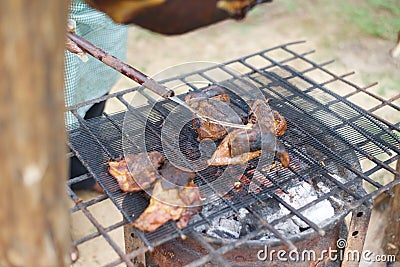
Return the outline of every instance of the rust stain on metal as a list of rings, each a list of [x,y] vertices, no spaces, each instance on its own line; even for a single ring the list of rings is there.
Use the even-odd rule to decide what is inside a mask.
[[[346,246],[344,253],[344,255],[349,255],[349,251],[357,251],[361,252],[363,248],[367,232],[371,214],[370,208],[363,205],[357,209],[352,212],[352,216],[349,229]],[[344,257],[342,264],[342,267],[357,267],[359,264],[359,262],[349,258]]]
[[[163,244],[155,248],[153,252],[148,254],[156,264],[161,267],[166,266],[183,266],[192,262],[203,256],[207,255],[209,252],[204,248],[193,238],[187,238],[185,241],[178,238]],[[226,253],[222,257],[235,266],[252,267],[265,266],[267,261],[262,261],[257,258],[257,253],[267,246],[270,251],[273,250],[277,251],[284,250],[288,253],[290,252],[286,246],[282,244],[278,245],[270,245],[267,241],[264,245],[261,241],[257,244],[248,243]],[[336,248],[336,243],[339,237],[340,227],[340,223],[326,231],[324,238],[315,233],[311,234],[310,238],[295,242],[298,251],[307,250],[314,250],[317,255],[321,255],[322,251]],[[268,266],[291,267],[317,266],[321,267],[326,265],[329,261],[328,255],[321,261],[317,260],[296,262],[292,261],[283,262],[278,260],[274,257],[272,261],[268,260]],[[177,257],[170,257],[170,254],[177,255]]]

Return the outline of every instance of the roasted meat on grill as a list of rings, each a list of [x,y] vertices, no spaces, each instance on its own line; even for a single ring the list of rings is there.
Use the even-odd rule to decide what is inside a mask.
[[[202,207],[201,205],[202,203],[199,189],[197,185],[192,181],[186,185],[185,186],[179,193],[179,195],[183,202],[187,205],[191,205],[192,206],[187,206],[183,212],[182,213],[176,225],[180,229],[187,227],[189,221],[191,217],[201,211]]]
[[[221,121],[238,124],[242,123],[241,118],[233,111],[229,105],[230,101],[230,98],[225,89],[216,85],[212,85],[201,91],[188,94],[185,98],[185,102],[201,114],[207,117],[210,117]],[[192,121],[193,129],[195,129],[198,134],[198,141],[208,138],[212,139],[214,141],[221,139],[227,134],[227,127],[198,118],[194,117]]]
[[[275,110],[272,110],[274,118],[275,132],[274,130],[275,135],[279,137],[279,136],[283,136],[287,129],[287,125],[286,120],[280,113]]]
[[[160,177],[158,170],[161,167],[165,160],[162,154],[156,151],[148,153],[145,152],[136,154],[128,155],[126,158],[109,162],[109,172],[117,181],[121,190],[125,192],[136,192],[145,189],[149,188],[154,181]]]
[[[173,189],[177,187],[186,185],[187,184],[195,178],[195,173],[193,172],[182,171],[182,170],[174,166],[174,165],[167,161],[164,165],[162,169],[160,171],[162,178],[163,178],[161,182],[163,189]]]
[[[253,103],[251,108],[252,112],[249,117],[249,121],[250,129],[236,129],[232,131],[225,137],[217,148],[212,157],[208,161],[208,165],[219,166],[223,166],[233,164],[244,164],[257,157],[261,154],[262,144],[267,142],[272,145],[276,142],[275,148],[276,154],[280,159],[282,166],[287,167],[290,162],[289,154],[284,149],[283,145],[273,137],[283,135],[286,130],[286,121],[282,115],[275,111],[268,110],[263,104],[261,100],[255,100]]]
[[[255,113],[258,113],[259,117],[261,117],[261,123],[262,123],[267,126],[272,128],[273,127],[275,136],[279,136],[277,137],[283,136],[287,129],[287,124],[286,120],[278,111],[270,109],[265,110],[265,106],[262,105],[263,101],[261,100],[253,100],[251,106],[251,112],[250,112],[248,121],[253,124],[257,123],[257,119]],[[269,119],[272,119],[273,123],[273,125],[270,123]],[[272,113],[272,118],[269,115],[269,113]],[[259,110],[262,109],[261,111]]]
[[[262,151],[261,148],[261,134],[260,129],[255,125],[250,129],[236,129],[229,133],[222,141],[212,156],[207,163],[213,166],[224,166],[234,164],[244,164],[260,155]],[[282,166],[286,167],[289,166],[290,158],[288,153],[277,139],[276,141],[275,152],[281,162]],[[271,142],[275,142],[275,139],[269,138]]]
[[[207,160],[209,165],[218,166],[223,166],[233,164],[243,164],[254,158],[258,157],[261,153],[261,134],[258,127],[254,127],[254,126],[250,129],[237,129],[232,131],[225,137],[217,148],[213,155],[211,159]]]
[[[177,227],[182,228],[186,227],[191,217],[201,209],[200,193],[198,188],[192,181],[196,174],[192,172],[186,172],[178,169],[168,162],[164,169],[160,170],[164,178],[156,181],[152,192],[149,206],[146,209],[132,225],[143,231],[152,232],[167,222],[171,220],[177,221]]]
[[[278,140],[277,140],[276,144],[275,153],[278,158],[279,156],[280,163],[281,161],[282,166],[287,167],[289,166],[290,162],[290,158],[288,153],[285,149],[282,143]]]

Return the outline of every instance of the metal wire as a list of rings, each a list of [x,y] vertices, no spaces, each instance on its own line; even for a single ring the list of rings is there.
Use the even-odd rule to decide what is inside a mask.
[[[178,229],[172,221],[153,233],[144,233],[136,229],[135,233],[144,245],[126,254],[110,236],[109,232],[133,222],[149,202],[139,194],[123,194],[107,171],[107,161],[112,160],[122,155],[122,126],[125,113],[109,114],[104,113],[102,117],[86,121],[75,111],[80,107],[111,99],[118,101],[128,110],[141,111],[145,112],[145,107],[132,107],[123,96],[136,91],[147,97],[149,104],[154,104],[154,100],[139,87],[126,90],[79,104],[68,108],[77,118],[79,125],[70,130],[68,143],[72,152],[68,153],[68,157],[76,155],[89,173],[67,181],[69,195],[76,205],[70,209],[71,213],[81,211],[97,231],[72,242],[78,246],[100,236],[109,244],[119,257],[108,263],[102,263],[103,266],[116,266],[122,263],[133,266],[132,259],[151,250],[155,247],[176,238],[194,238],[208,251],[207,255],[193,262],[188,266],[200,266],[212,260],[226,266],[230,265],[222,256],[261,234],[268,232],[272,233],[286,245],[294,249],[295,244],[287,237],[276,230],[274,226],[295,215],[321,235],[325,234],[323,229],[301,213],[324,200],[334,197],[346,198],[348,203],[338,215],[343,216],[355,208],[368,203],[375,194],[387,191],[397,183],[382,184],[372,178],[375,173],[384,170],[389,174],[400,175],[390,164],[400,158],[399,139],[399,123],[392,124],[372,113],[384,107],[388,107],[400,113],[400,107],[394,103],[400,98],[400,94],[389,99],[385,99],[368,91],[369,87],[361,87],[346,79],[351,73],[336,75],[325,67],[333,61],[318,64],[307,58],[314,50],[299,53],[296,48],[305,42],[294,42],[277,46],[230,61],[218,66],[166,79],[163,83],[178,80],[185,82],[187,77],[196,74],[212,83],[218,82],[207,72],[216,68],[232,77],[223,82],[230,83],[242,77],[231,71],[229,66],[236,64],[247,68],[244,83],[250,81],[255,83],[271,101],[271,106],[279,111],[288,121],[288,132],[281,140],[291,156],[300,161],[305,167],[300,170],[292,167],[276,172],[261,173],[272,182],[272,186],[266,187],[261,183],[253,180],[262,190],[256,194],[244,186],[249,193],[238,201],[219,196],[222,208],[212,214],[200,214],[199,219],[190,223],[186,229]],[[257,229],[240,238],[215,249],[201,234],[194,231],[195,227],[210,224],[213,219],[229,212],[236,212],[241,208],[245,208],[256,217],[258,225]],[[310,173],[318,173],[322,181],[330,186],[330,191],[300,208],[295,208],[278,196],[276,190],[286,191],[292,184],[293,179],[307,180]],[[107,227],[103,226],[87,208],[108,199],[109,198],[125,219]],[[70,189],[71,185],[92,177],[105,189],[105,194],[84,202]],[[353,176],[344,183],[333,178],[331,170],[312,155],[298,149],[301,145],[312,146],[327,158],[341,166]],[[267,222],[252,205],[256,203],[268,203],[275,200],[291,212],[271,222]],[[379,100],[379,104],[366,110],[352,103],[350,97],[359,92]],[[352,92],[342,96],[327,89],[326,85],[339,81],[342,86]],[[359,160],[368,161],[374,165],[365,171],[353,165],[352,155],[357,155]],[[314,82],[310,74],[317,69],[331,78],[321,83]],[[377,189],[368,194],[352,189],[360,185],[363,180]],[[160,136],[159,125],[147,122],[147,129],[156,141]],[[168,105],[157,103],[155,111],[161,118],[169,113]],[[206,184],[212,190],[216,191],[209,182],[209,176],[198,173],[196,181]],[[302,61],[311,67],[298,71],[292,64],[296,61]],[[326,145],[326,136],[336,140],[340,149]],[[308,88],[299,88],[290,81],[295,78],[307,84]],[[262,67],[254,66],[250,61],[255,58],[264,60],[266,65]],[[287,52],[286,58],[274,59],[274,52]],[[386,160],[379,159],[381,154],[386,154]],[[311,127],[312,124],[317,125],[319,132]],[[143,121],[144,117],[137,116],[136,119]],[[199,89],[189,84],[191,90]],[[136,127],[133,121],[132,130]],[[286,73],[281,75],[279,71]]]

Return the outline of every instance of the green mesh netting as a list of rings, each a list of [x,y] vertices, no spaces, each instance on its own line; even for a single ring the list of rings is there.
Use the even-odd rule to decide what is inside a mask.
[[[118,79],[120,74],[96,59],[89,56],[89,60],[85,63],[75,54],[65,51],[65,100],[66,106],[70,106],[79,103],[102,96],[108,92]],[[76,33],[109,53],[124,61],[126,56],[126,43],[128,26],[116,24],[105,14],[90,7],[84,2],[79,0],[71,1],[70,13],[69,18],[76,22]],[[67,126],[71,126],[76,122],[76,118],[69,111],[66,115],[66,122]],[[90,107],[89,105],[78,109],[78,112],[82,117]]]

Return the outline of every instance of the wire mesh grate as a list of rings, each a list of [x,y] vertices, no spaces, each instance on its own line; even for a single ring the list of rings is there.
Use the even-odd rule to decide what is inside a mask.
[[[163,119],[174,107],[174,102],[160,101],[152,111],[145,105],[132,107],[129,103],[132,92],[137,92],[146,98],[149,105],[155,101],[143,88],[132,88],[69,108],[80,122],[69,130],[69,145],[72,151],[69,156],[76,155],[88,170],[89,174],[69,180],[69,185],[93,176],[104,189],[106,194],[84,202],[69,188],[69,194],[76,204],[71,210],[72,214],[81,211],[95,227],[97,231],[74,241],[74,245],[80,245],[102,235],[119,257],[104,266],[115,266],[124,262],[131,266],[133,258],[157,246],[177,237],[190,236],[201,243],[209,254],[193,262],[189,266],[199,266],[213,260],[220,264],[227,264],[223,257],[225,253],[264,233],[271,233],[289,247],[294,247],[290,237],[282,234],[274,226],[291,217],[297,217],[316,233],[323,234],[325,229],[303,215],[303,211],[333,197],[343,200],[346,204],[334,213],[340,219],[353,209],[364,204],[368,205],[374,196],[391,188],[397,181],[382,183],[373,176],[382,171],[391,175],[400,175],[393,166],[400,157],[399,144],[399,123],[391,123],[374,113],[384,108],[390,109],[400,119],[400,108],[397,102],[399,95],[387,100],[368,91],[369,87],[361,88],[347,79],[352,73],[337,75],[325,67],[332,61],[318,64],[306,58],[315,51],[301,52],[301,41],[275,47],[225,63],[215,67],[167,79],[162,81],[166,86],[177,81],[190,82],[196,75],[212,83],[236,86],[248,81],[256,84],[269,100],[270,106],[280,112],[288,121],[288,130],[281,140],[295,164],[285,169],[265,171],[262,175],[271,183],[267,185],[261,179],[254,179],[251,166],[246,171],[246,176],[254,182],[257,190],[250,190],[249,185],[243,184],[245,193],[228,197],[220,196],[218,209],[192,218],[188,227],[181,230],[171,221],[152,233],[144,233],[134,228],[134,232],[144,244],[126,255],[107,233],[134,221],[148,205],[148,200],[143,193],[127,194],[121,192],[116,181],[107,173],[108,161],[122,156],[122,128],[125,110],[135,109],[136,113],[149,114],[151,119],[146,125],[146,139],[149,150],[163,151],[159,141]],[[254,215],[256,228],[237,239],[216,248],[208,244],[207,238],[195,230],[210,223],[215,217],[245,209]],[[318,180],[330,189],[311,202],[300,208],[293,207],[280,196],[300,181],[312,183]],[[108,114],[86,121],[76,113],[78,107],[105,100],[121,103],[126,108],[117,114]],[[87,208],[108,199],[111,201],[123,216],[123,220],[104,228]],[[269,205],[274,202],[283,206],[290,212],[272,221],[266,220],[260,210],[256,207],[259,203]],[[366,110],[351,101],[354,94],[363,94],[376,100],[377,105]],[[129,138],[140,136],[138,123],[133,119],[129,124]],[[194,182],[207,185],[212,178],[206,173],[198,173]],[[232,72],[231,68],[240,69],[246,79]],[[189,84],[188,91],[201,89]],[[340,180],[337,176],[348,177]]]

